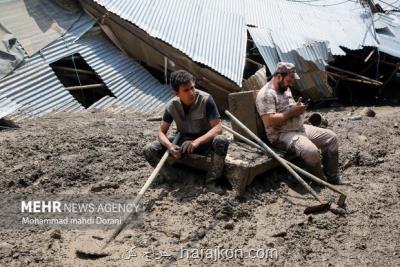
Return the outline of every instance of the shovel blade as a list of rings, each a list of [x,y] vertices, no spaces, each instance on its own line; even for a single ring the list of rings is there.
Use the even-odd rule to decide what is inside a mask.
[[[322,203],[318,205],[308,207],[304,210],[304,214],[308,214],[317,213],[324,211],[329,210],[331,203],[329,202],[325,203]]]

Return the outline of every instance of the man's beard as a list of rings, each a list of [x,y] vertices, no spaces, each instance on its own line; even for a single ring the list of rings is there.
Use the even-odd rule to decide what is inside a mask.
[[[284,84],[283,81],[280,81],[278,84],[278,91],[281,95],[282,94],[287,90],[287,88]]]

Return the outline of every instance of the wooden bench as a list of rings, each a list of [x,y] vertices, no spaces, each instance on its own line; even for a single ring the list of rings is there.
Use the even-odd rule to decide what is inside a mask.
[[[255,177],[272,169],[278,166],[279,164],[276,160],[249,147],[246,148],[246,145],[239,145],[236,143],[231,143],[225,162],[223,173],[231,185],[236,194],[240,196],[244,194],[247,186],[253,181]],[[211,162],[211,157],[209,157],[192,154],[178,160],[172,160],[174,162],[188,166],[197,169],[205,171],[209,169]],[[281,151],[280,155],[283,155]]]

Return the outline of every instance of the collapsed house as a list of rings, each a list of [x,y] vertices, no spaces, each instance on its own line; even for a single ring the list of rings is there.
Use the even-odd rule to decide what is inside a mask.
[[[38,1],[14,1],[7,9],[1,8],[1,25],[14,35],[14,41],[18,46],[18,50],[23,52],[23,59],[15,70],[0,80],[0,98],[1,106],[0,113],[2,117],[7,116],[16,121],[28,118],[37,117],[53,112],[72,112],[99,109],[110,109],[119,111],[127,109],[143,113],[152,113],[160,111],[168,99],[172,97],[170,89],[167,85],[162,84],[137,62],[126,55],[113,45],[95,25],[95,21],[82,11],[79,5],[77,14],[68,7],[58,5],[58,3]],[[40,29],[34,31],[34,27],[39,27],[51,29],[59,35],[42,33]],[[63,28],[57,21],[70,21],[68,30]],[[12,14],[18,14],[16,19],[6,19]],[[34,19],[29,12],[37,15]],[[68,5],[75,3],[67,0]]]
[[[383,3],[375,4],[370,1],[330,1],[324,0],[309,2],[279,0],[275,1],[257,0],[225,0],[221,1],[201,0],[176,1],[168,0],[124,0],[120,1],[96,0],[64,1],[17,1],[3,2],[0,14],[0,29],[2,41],[0,63],[0,116],[10,115],[15,120],[43,115],[50,112],[90,110],[100,108],[126,109],[151,113],[158,112],[172,95],[168,86],[169,72],[179,69],[186,69],[195,75],[198,87],[212,94],[221,110],[228,108],[228,95],[235,92],[260,89],[279,61],[287,61],[295,63],[301,79],[297,84],[297,93],[315,100],[334,99],[338,87],[360,84],[382,89],[396,74],[399,68],[400,44],[400,19],[392,10],[397,8]]]
[[[308,1],[229,0],[224,1],[198,0],[181,1],[163,0],[108,1],[102,0],[80,0],[84,9],[98,20],[102,28],[115,43],[129,55],[161,73],[166,73],[179,68],[187,69],[195,75],[199,86],[213,95],[221,109],[227,108],[227,94],[244,90],[260,89],[279,61],[287,61],[295,63],[301,78],[297,85],[299,93],[314,100],[329,99],[335,96],[335,89],[342,81],[377,86],[384,86],[398,70],[398,31],[399,27],[397,15],[371,10],[370,1]],[[381,66],[378,78],[372,68],[378,64],[390,65],[389,69]],[[358,75],[359,68],[368,65],[365,75]],[[346,68],[348,61],[357,61],[359,65]],[[385,55],[389,55],[388,59],[380,59]],[[358,55],[357,60],[351,55]]]

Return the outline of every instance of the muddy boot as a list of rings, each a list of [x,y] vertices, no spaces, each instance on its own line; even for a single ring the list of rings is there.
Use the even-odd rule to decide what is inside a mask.
[[[341,180],[341,178],[338,174],[338,152],[336,151],[334,152],[326,153],[323,158],[323,161],[324,169],[327,179],[328,182],[332,184],[340,184]]]
[[[172,182],[178,178],[179,174],[179,173],[175,168],[171,166],[167,163],[165,163],[163,167],[161,169],[159,173],[159,174],[162,179],[162,181]]]
[[[206,188],[210,191],[218,194],[222,194],[224,193],[223,189],[219,186],[216,185],[217,180],[219,179],[222,174],[224,165],[225,163],[225,156],[216,155],[215,153],[212,153],[211,158],[211,165],[207,173],[205,181],[206,185]]]

